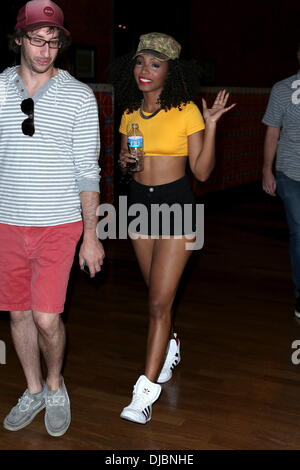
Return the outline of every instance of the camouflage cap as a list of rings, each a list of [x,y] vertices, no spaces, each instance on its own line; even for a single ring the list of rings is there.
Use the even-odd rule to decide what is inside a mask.
[[[154,32],[140,36],[140,41],[136,52],[134,56],[135,58],[140,54],[148,54],[152,55],[158,59],[162,61],[173,60],[179,58],[180,53],[181,49],[181,45],[172,37],[168,35],[161,33]]]

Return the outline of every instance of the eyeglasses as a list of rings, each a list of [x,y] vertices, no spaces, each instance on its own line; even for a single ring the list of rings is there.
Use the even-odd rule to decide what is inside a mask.
[[[22,124],[22,131],[24,135],[32,136],[35,132],[34,121],[34,102],[32,98],[27,98],[29,99],[24,99],[21,104],[21,109],[24,114],[28,115],[28,118],[23,121]]]
[[[35,37],[32,37],[26,34],[25,33],[25,37],[29,40],[30,44],[35,46],[38,47],[42,47],[46,45],[44,44],[49,44],[49,47],[53,49],[59,49],[61,46],[62,45],[61,40],[57,39],[53,39],[48,41]]]

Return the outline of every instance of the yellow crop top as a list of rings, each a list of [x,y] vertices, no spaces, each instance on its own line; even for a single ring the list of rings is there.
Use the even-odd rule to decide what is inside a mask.
[[[199,109],[192,101],[183,106],[181,111],[177,108],[172,108],[168,111],[162,110],[156,115],[149,119],[143,119],[140,115],[139,110],[129,114],[123,113],[120,125],[119,131],[123,134],[127,135],[132,123],[137,123],[144,137],[144,149],[145,155],[152,156],[188,156],[188,136],[204,129],[205,125],[203,118]],[[146,115],[151,113],[142,112]]]

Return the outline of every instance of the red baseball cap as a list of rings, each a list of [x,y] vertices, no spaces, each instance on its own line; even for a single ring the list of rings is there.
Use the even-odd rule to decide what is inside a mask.
[[[64,22],[64,15],[62,10],[57,4],[50,0],[29,0],[19,11],[17,18],[17,22],[15,27],[15,31],[19,29],[29,31],[47,26],[51,26],[56,27],[64,31],[67,36],[70,36],[70,32],[64,28],[63,24]]]

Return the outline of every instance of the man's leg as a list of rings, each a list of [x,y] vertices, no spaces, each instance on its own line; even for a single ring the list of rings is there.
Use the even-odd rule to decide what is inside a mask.
[[[5,418],[3,424],[5,429],[12,431],[17,431],[25,427],[30,424],[38,413],[44,409],[46,405],[45,400],[45,388],[43,383],[40,359],[40,353],[38,341],[38,331],[34,321],[32,311],[11,311],[11,328],[14,345],[24,371],[27,383],[27,389],[16,404]]]
[[[47,366],[47,378],[46,383],[49,390],[56,390],[60,388],[61,382],[61,373],[64,357],[66,338],[64,325],[60,314],[53,314],[37,312],[33,312],[33,318],[38,330],[38,342]]]
[[[26,378],[28,391],[32,394],[35,394],[39,392],[43,389],[43,383],[40,359],[40,353],[38,341],[38,332],[37,327],[34,321],[32,311],[16,311],[10,313],[11,323],[11,328],[12,336],[15,348],[23,369]]]
[[[70,402],[61,372],[64,358],[66,338],[64,325],[61,316],[64,309],[64,305],[71,267],[73,263],[76,246],[82,232],[82,221],[74,223],[51,227],[47,227],[37,233],[38,238],[34,246],[36,248],[32,251],[31,264],[32,275],[31,288],[31,301],[34,321],[38,331],[38,342],[47,367],[46,392],[46,403],[45,424],[47,432],[53,436],[61,436],[68,430],[71,420]]]
[[[288,225],[289,226],[290,242],[289,247],[290,257],[294,287],[296,297],[300,297],[300,209],[299,211],[300,203],[300,182],[292,179],[278,171],[276,179],[277,185],[277,190],[284,204]]]
[[[39,342],[41,350],[47,366],[48,371],[46,383],[46,394],[45,398],[46,402],[45,425],[48,433],[53,436],[62,436],[67,430],[71,422],[70,400],[61,373],[63,363],[65,348],[65,328],[60,314],[53,314],[38,312],[33,313],[39,333]]]

